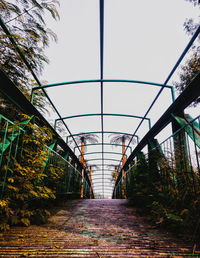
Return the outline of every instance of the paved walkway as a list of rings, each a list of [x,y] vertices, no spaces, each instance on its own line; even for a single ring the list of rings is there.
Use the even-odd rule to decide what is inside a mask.
[[[22,227],[13,227],[7,234],[0,234],[0,257],[80,257],[100,257],[102,258],[115,257],[190,257],[193,247],[188,243],[179,239],[175,239],[167,233],[160,232],[149,224],[148,220],[139,216],[134,208],[127,206],[127,200],[97,200],[77,200],[69,202],[56,212],[56,214],[49,219],[48,223],[42,226],[31,226],[26,228]]]

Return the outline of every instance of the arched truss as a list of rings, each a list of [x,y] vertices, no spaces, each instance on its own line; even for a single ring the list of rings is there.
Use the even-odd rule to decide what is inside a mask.
[[[56,127],[57,121],[66,120],[68,119],[79,118],[94,116],[112,116],[123,117],[130,118],[143,119],[148,121],[149,129],[151,128],[151,122],[150,118],[134,115],[123,114],[111,113],[102,113],[104,114],[98,113],[91,113],[89,114],[82,114],[70,116],[58,118],[59,119],[55,119],[54,127],[56,130]]]
[[[104,154],[113,154],[111,155],[115,154],[113,155],[118,155],[122,156],[123,154],[120,152],[109,152],[105,151]],[[102,152],[87,152],[83,154],[85,155],[84,156],[95,154],[98,154]],[[127,157],[126,153],[125,156]],[[79,157],[82,155],[77,156]]]
[[[132,138],[136,134],[141,125],[146,118],[151,109],[162,92],[164,88],[170,88],[172,96],[172,101],[174,101],[174,96],[173,87],[168,85],[167,84],[182,60],[188,51],[199,34],[200,30],[200,26],[199,26],[191,39],[178,60],[167,77],[163,84],[154,83],[141,81],[129,80],[114,80],[116,79],[106,80],[104,78],[104,71],[103,66],[104,62],[104,0],[99,0],[99,7],[100,41],[100,78],[96,80],[92,80],[76,81],[60,83],[53,84],[47,85],[42,85],[37,76],[32,69],[31,65],[29,64],[24,55],[18,46],[16,41],[11,36],[10,32],[1,18],[0,19],[0,24],[5,33],[10,36],[9,39],[20,56],[24,62],[39,86],[34,88],[31,95],[31,101],[33,101],[34,91],[39,89],[43,91],[44,95],[46,96],[50,103],[53,107],[59,118],[63,123],[70,135],[73,139],[76,145],[80,152],[81,152],[71,132],[68,127],[65,123],[57,109],[49,97],[45,90],[50,87],[65,85],[78,84],[97,82],[100,84],[100,92],[101,114],[100,112],[101,120],[102,147],[102,167],[104,172],[104,164],[103,160],[104,152],[104,122],[103,120],[104,116],[103,87],[105,83],[113,82],[118,83],[123,82],[130,83],[134,83],[146,85],[150,85],[159,86],[160,89],[150,106],[147,110],[134,132],[133,131]],[[126,166],[130,162],[131,158],[135,155],[136,151],[139,150],[146,140],[147,136],[153,135],[157,132],[163,128],[163,123],[162,118],[155,125],[153,129],[142,139],[141,144],[139,143],[137,147],[127,161]],[[131,140],[125,150],[125,153],[129,147]],[[103,195],[104,193],[104,186],[102,181]],[[166,119],[166,114],[163,119],[167,120]],[[182,103],[182,108],[184,105]],[[158,127],[155,129],[156,126]]]
[[[94,79],[92,80],[85,80],[73,81],[63,82],[51,84],[45,85],[40,85],[42,86],[32,88],[31,99],[31,101],[33,101],[34,95],[34,91],[36,90],[45,89],[53,87],[64,86],[75,84],[75,85],[80,84],[99,83],[114,83],[112,82],[119,83],[124,83],[137,84],[141,84],[146,86],[150,85],[153,86],[157,86],[163,88],[169,88],[171,91],[172,100],[173,102],[175,98],[174,95],[174,90],[173,86],[170,85],[157,83],[153,82],[136,80],[131,80],[113,79]]]
[[[124,145],[120,144],[116,144],[110,143],[101,142],[103,143],[98,143],[84,144],[84,146],[96,146],[94,145],[98,146],[99,145],[100,146],[104,145],[113,146],[118,146],[122,147]],[[78,146],[74,147],[74,153],[76,149],[82,146],[80,145],[76,145]],[[129,148],[132,153],[132,147],[127,145],[124,146],[128,148]]]
[[[104,158],[105,162],[106,160],[111,161],[115,161],[119,163],[120,162],[122,162],[118,159],[114,159]],[[96,159],[88,159],[86,160],[87,162],[92,161],[103,160],[99,158],[94,158]]]

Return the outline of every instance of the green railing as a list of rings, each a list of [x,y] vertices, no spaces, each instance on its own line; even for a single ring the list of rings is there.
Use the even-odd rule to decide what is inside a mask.
[[[1,115],[0,116],[0,172],[0,179],[1,177],[0,186],[0,190],[1,188],[0,194],[1,198],[2,198],[6,183],[7,176],[8,172],[14,169],[16,159],[20,159],[23,149],[23,140],[25,132],[25,130],[21,128],[21,127],[14,124],[13,122]]]
[[[127,198],[131,198],[132,192],[138,191],[139,194],[140,192],[137,185],[140,177],[144,179],[143,185],[152,182],[152,180],[156,181],[162,185],[162,191],[167,190],[169,195],[171,195],[170,191],[175,192],[177,197],[184,199],[183,193],[188,192],[196,198],[199,196],[200,190],[200,115],[196,118],[189,121],[174,134],[161,143],[153,147],[152,146],[150,141],[148,153],[144,154],[142,153],[138,154],[138,158],[134,165],[129,168],[126,172],[125,185],[125,191]],[[122,198],[122,178],[115,188],[114,198]],[[145,193],[142,191],[141,195]]]
[[[75,166],[65,159],[59,154],[53,150],[46,146],[46,147],[48,151],[47,158],[47,162],[44,171],[44,173],[48,175],[48,174],[52,167],[58,167],[62,168],[63,172],[63,175],[62,182],[57,188],[57,194],[65,194],[69,196],[71,195],[80,198],[81,186],[82,175],[81,173]],[[84,184],[83,189],[83,194],[84,198],[90,198],[90,187],[85,177],[83,179]]]
[[[80,197],[82,176],[81,172],[76,168],[76,164],[72,164],[66,159],[46,145],[42,146],[39,142],[34,143],[34,139],[29,142],[25,128],[21,128],[19,123],[14,123],[0,114],[0,197],[2,201],[5,196],[9,197],[6,193],[8,187],[13,190],[15,186],[15,181],[20,180],[17,174],[22,175],[23,171],[30,169],[31,173],[34,173],[34,164],[36,157],[31,160],[31,155],[27,156],[30,160],[25,163],[27,153],[30,147],[30,153],[33,149],[41,151],[41,162],[36,164],[36,170],[40,172],[45,179],[41,180],[37,174],[35,181],[29,181],[28,185],[34,189],[35,186],[39,187],[42,180],[42,187],[48,187],[54,191],[55,195],[66,194],[67,196]],[[85,176],[83,177],[84,186],[83,193],[85,198],[90,198],[90,187]],[[21,122],[22,126],[26,125],[28,122]],[[29,134],[32,129],[28,128]],[[34,183],[34,187],[29,185]],[[26,174],[27,178],[30,175]],[[30,166],[26,163],[29,162]],[[55,185],[53,182],[54,179]]]
[[[149,212],[158,224],[171,225],[172,228],[192,233],[191,237],[199,237],[200,231],[200,220],[199,216],[200,212],[200,148],[199,144],[200,136],[200,132],[199,128],[200,124],[200,116],[186,124],[175,133],[159,145],[155,139],[149,142],[148,153],[144,155],[143,153],[138,153],[138,159],[133,166],[126,171],[126,176],[120,180],[115,190],[113,197],[116,198],[122,198],[123,180],[125,184],[125,192],[126,198],[130,199],[136,206],[149,208]]]

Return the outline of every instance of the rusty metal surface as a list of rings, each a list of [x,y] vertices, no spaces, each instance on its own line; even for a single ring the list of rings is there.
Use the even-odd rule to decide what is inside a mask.
[[[45,225],[39,226],[31,226],[26,228],[22,227],[14,227],[7,233],[0,234],[0,257],[80,257],[100,257],[104,258],[117,257],[190,257],[192,253],[192,246],[188,241],[180,239],[176,239],[166,232],[161,232],[150,225],[147,219],[138,215],[135,208],[127,206],[127,200],[76,200],[65,203],[49,220]]]

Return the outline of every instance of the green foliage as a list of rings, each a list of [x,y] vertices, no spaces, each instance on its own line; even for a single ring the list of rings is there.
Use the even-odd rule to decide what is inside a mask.
[[[200,55],[199,51],[195,52],[191,58],[181,67],[180,77],[180,81],[175,83],[174,84],[177,90],[181,93],[188,85],[195,76],[196,75],[200,72]],[[200,103],[200,97],[198,97],[193,104],[193,106],[198,106],[196,105]]]
[[[200,177],[197,172],[189,170],[185,167],[182,169],[172,166],[171,160],[164,157],[165,156],[155,149],[149,153],[148,158],[143,156],[142,156],[137,164],[127,173],[126,190],[127,197],[137,206],[148,208],[154,221],[159,225],[169,225],[172,229],[186,231],[194,233],[196,235],[200,234],[200,221],[199,217],[200,213]]]
[[[64,171],[63,166],[58,162],[54,164],[47,164],[49,156],[47,155],[49,150],[43,146],[53,139],[50,131],[46,128],[40,128],[32,123],[29,123],[26,128],[26,133],[23,139],[23,144],[18,149],[18,153],[15,162],[15,166],[8,167],[6,182],[3,197],[0,201],[0,229],[4,230],[8,229],[9,225],[21,224],[27,226],[33,221],[39,222],[44,221],[49,213],[45,207],[45,203],[56,198],[57,190],[58,186],[63,183]],[[7,161],[7,155],[5,152],[5,160],[3,160],[4,164],[2,166],[0,178],[0,188],[3,184]],[[10,159],[14,159],[14,153],[11,153]],[[27,115],[23,118],[27,119]],[[48,155],[53,155],[52,153]]]
[[[179,77],[179,81],[174,83],[175,87],[180,94],[188,85],[191,81],[200,71],[200,44],[199,46],[200,39],[198,36],[196,42],[192,47],[192,55],[185,63],[185,64],[180,67]],[[199,16],[197,21],[196,21],[192,18],[188,18],[184,23],[184,29],[189,36],[192,36],[200,25],[200,16]],[[200,7],[200,4],[199,0],[185,0],[191,3],[198,8]],[[200,97],[198,97],[192,104],[193,107],[197,106],[200,102]]]
[[[54,19],[59,18],[58,12],[56,8],[58,4],[57,0],[48,1],[44,0],[42,1],[34,0],[0,0],[0,14],[6,25],[11,33],[11,36],[6,35],[3,30],[0,30],[0,64],[2,69],[8,74],[10,79],[22,90],[26,97],[30,97],[31,88],[35,86],[35,82],[30,79],[30,72],[17,52],[10,40],[10,36],[14,40],[35,73],[38,74],[42,72],[44,63],[48,63],[48,58],[44,55],[44,50],[49,44],[51,40],[57,41],[55,33],[48,28],[45,23],[44,16],[48,13],[50,13]],[[35,98],[35,104],[41,111],[45,111],[46,100],[42,92],[37,92]]]
[[[198,0],[187,0],[185,1],[191,2],[194,6],[199,5],[200,5],[200,1]]]

